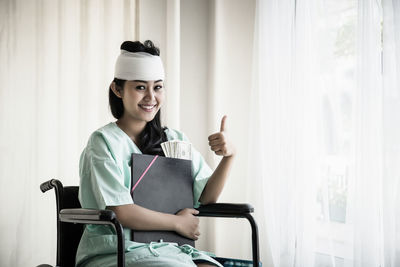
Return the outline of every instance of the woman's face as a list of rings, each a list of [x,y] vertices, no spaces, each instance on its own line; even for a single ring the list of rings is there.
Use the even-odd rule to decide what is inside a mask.
[[[124,108],[124,116],[129,116],[134,119],[141,121],[148,122],[153,120],[163,103],[165,96],[163,82],[162,80],[154,81],[142,81],[137,80],[133,81],[126,81],[124,87],[121,97],[123,102]]]

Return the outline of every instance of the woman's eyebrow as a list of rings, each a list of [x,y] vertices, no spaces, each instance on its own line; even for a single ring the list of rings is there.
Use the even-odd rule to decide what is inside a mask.
[[[134,82],[148,83],[146,82],[148,81],[138,80],[134,80]],[[162,82],[163,81],[161,78],[160,80],[156,80],[155,83]]]

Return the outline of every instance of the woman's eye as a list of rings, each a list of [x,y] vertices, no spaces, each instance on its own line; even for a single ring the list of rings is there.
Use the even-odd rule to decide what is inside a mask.
[[[156,85],[154,88],[154,90],[159,90],[163,88],[164,87],[160,85]]]
[[[146,89],[145,86],[140,85],[135,88],[138,90],[145,90]]]

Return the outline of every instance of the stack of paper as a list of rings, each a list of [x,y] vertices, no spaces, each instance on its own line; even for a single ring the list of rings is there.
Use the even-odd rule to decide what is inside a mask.
[[[191,160],[192,158],[192,152],[191,143],[182,141],[175,140],[169,141],[160,144],[166,157],[184,159]]]

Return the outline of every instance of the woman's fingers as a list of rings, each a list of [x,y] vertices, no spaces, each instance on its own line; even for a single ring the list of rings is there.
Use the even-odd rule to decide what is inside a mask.
[[[215,133],[209,136],[208,139],[210,141],[212,141],[220,138],[221,134],[220,132],[216,133]]]
[[[224,115],[221,121],[220,130],[220,132],[226,131],[226,123],[227,115]]]
[[[187,208],[190,213],[195,215],[199,214],[199,211],[195,209]]]
[[[199,211],[195,209],[187,208],[184,209],[179,211],[176,215],[178,216],[179,220],[175,231],[184,236],[188,238],[190,238],[194,240],[197,240],[199,235],[200,235],[199,226],[199,218],[195,216],[199,213]]]
[[[218,155],[225,155],[227,153],[228,149],[226,142],[216,142],[212,145],[210,145],[210,149],[216,153]],[[218,152],[220,153],[217,153]]]
[[[235,149],[233,145],[230,141],[229,137],[226,132],[226,126],[227,116],[224,116],[221,121],[220,132],[218,132],[213,134],[208,137],[209,145],[212,151],[214,151],[216,155],[223,156],[230,156],[234,155],[235,151]]]
[[[211,150],[215,152],[219,151],[223,151],[224,150],[224,146],[222,145],[216,145],[218,146],[213,146],[212,145]]]
[[[209,144],[211,146],[221,145],[225,145],[226,143],[227,142],[223,139],[215,139],[217,140],[210,141]]]

